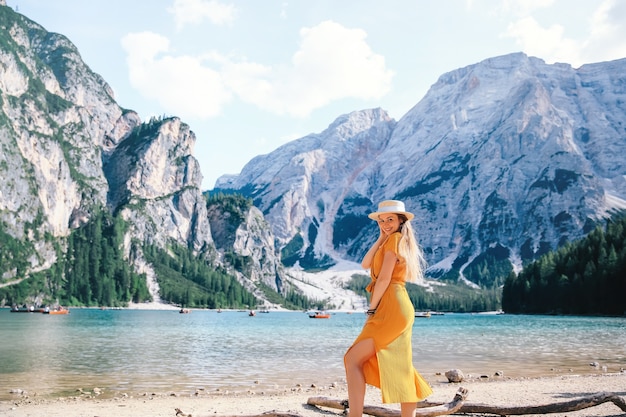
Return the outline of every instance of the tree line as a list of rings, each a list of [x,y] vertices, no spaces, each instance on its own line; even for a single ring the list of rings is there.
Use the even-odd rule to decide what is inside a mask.
[[[96,208],[87,224],[73,231],[69,238],[65,256],[58,257],[56,268],[51,268],[50,281],[51,296],[66,300],[64,304],[94,306],[115,306],[124,305],[130,302],[143,302],[151,300],[144,275],[135,273],[123,254],[123,240],[127,225],[120,216],[113,216],[106,210]],[[137,249],[133,246],[131,252]]]
[[[501,305],[501,291],[495,287],[488,289],[470,289],[466,285],[457,283],[447,282],[445,286],[438,286],[434,292],[422,286],[411,283],[406,283],[406,288],[410,299],[416,311],[433,311],[462,313],[471,312],[482,312],[499,310]],[[346,285],[346,288],[353,291],[358,294],[369,298],[370,294],[364,290],[371,280],[369,276],[361,274],[355,274]]]
[[[529,264],[518,274],[511,271],[501,292],[494,286],[484,289],[469,289],[464,284],[448,283],[432,292],[413,284],[407,284],[409,296],[416,310],[463,312],[491,311],[500,309],[513,314],[552,314],[623,315],[626,311],[626,217],[622,215],[607,222],[605,226],[597,228],[580,241],[569,243]],[[73,306],[123,306],[131,302],[151,301],[145,276],[135,273],[123,252],[123,240],[127,225],[123,219],[101,209],[95,209],[88,223],[73,231],[67,239],[67,250],[63,252],[57,242],[57,261],[47,270],[35,273],[18,283],[0,288],[0,300],[9,305],[22,303],[29,297],[38,296],[48,304],[61,304]],[[222,267],[214,267],[201,256],[196,256],[187,248],[175,244],[166,251],[153,246],[142,247],[143,253],[155,270],[160,288],[160,296],[164,301],[188,307],[221,308],[244,308],[257,306],[258,300]],[[312,302],[303,295],[292,290],[282,295],[259,283],[258,287],[271,301],[292,309],[329,308],[317,302]],[[19,272],[24,266],[20,254],[29,251],[0,228],[2,264]],[[355,275],[346,287],[366,297],[365,289],[370,279],[365,275]],[[132,242],[130,258],[139,250],[139,243]],[[223,200],[224,196],[215,196],[213,203]],[[242,199],[237,204],[248,204]]]
[[[132,262],[141,252],[153,269],[159,286],[159,297],[166,302],[186,307],[209,308],[255,308],[260,301],[247,289],[223,266],[215,266],[202,254],[197,254],[185,246],[172,243],[165,249],[135,241],[131,242],[130,259],[124,253],[124,237],[127,230],[127,224],[120,215],[115,215],[102,208],[95,207],[90,216],[89,222],[72,231],[67,238],[58,239],[50,237],[56,249],[56,261],[48,270],[27,274],[28,258],[35,249],[31,245],[25,244],[5,232],[5,226],[0,223],[0,272],[14,271],[17,275],[11,284],[0,288],[0,305],[18,305],[34,303],[46,305],[87,306],[125,306],[132,302],[138,303],[152,301],[145,274],[138,274],[133,270]],[[257,282],[257,287],[270,301],[292,309],[307,309],[315,305],[306,296],[292,289],[281,295],[268,286]],[[225,195],[215,195],[208,198],[209,204],[222,204],[224,208],[236,214],[241,213],[251,206],[251,200],[239,196]],[[243,273],[249,268],[249,259],[228,251],[224,257],[227,266]],[[244,219],[241,214],[235,222]]]
[[[567,244],[526,266],[519,274],[511,273],[504,284],[502,302],[503,310],[508,313],[594,315],[626,315],[626,217],[623,213],[606,222],[605,227],[598,227],[581,240]]]
[[[256,306],[258,300],[222,267],[215,268],[200,256],[194,255],[191,250],[179,245],[171,245],[167,251],[152,245],[146,247],[144,251],[146,258],[153,268],[157,276],[160,289],[160,297],[165,301],[185,307],[206,308],[250,308]]]
[[[145,277],[134,272],[125,258],[122,245],[126,225],[120,216],[114,217],[105,210],[95,208],[89,222],[71,233],[67,239],[67,250],[61,251],[60,242],[55,242],[56,252],[56,262],[47,270],[35,273],[17,284],[0,289],[0,298],[10,305],[24,303],[27,298],[37,297],[43,300],[43,304],[50,305],[59,304],[73,306],[122,306],[132,302],[142,302],[151,300]]]

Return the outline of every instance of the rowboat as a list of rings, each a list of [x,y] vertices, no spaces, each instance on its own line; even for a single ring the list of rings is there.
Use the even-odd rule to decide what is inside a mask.
[[[325,319],[326,319],[330,318],[330,314],[319,311],[316,312],[308,314],[310,318]]]
[[[60,307],[50,310],[49,308],[44,309],[43,314],[58,315],[62,315],[69,314],[70,312],[70,310],[66,308]]]

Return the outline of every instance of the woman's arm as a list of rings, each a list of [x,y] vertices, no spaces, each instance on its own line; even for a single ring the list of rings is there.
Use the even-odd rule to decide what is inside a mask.
[[[377,240],[370,248],[364,257],[361,264],[364,269],[366,269],[370,268],[373,259],[375,254],[378,249],[383,243],[385,239],[385,238],[381,232]]]
[[[375,310],[377,307],[384,293],[387,289],[391,280],[392,273],[397,261],[397,256],[393,251],[387,250],[384,255],[382,268],[379,275],[376,280],[376,284],[370,301],[370,310]]]

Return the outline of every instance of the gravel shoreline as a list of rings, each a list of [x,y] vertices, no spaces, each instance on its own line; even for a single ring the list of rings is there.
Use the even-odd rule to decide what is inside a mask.
[[[8,417],[104,417],[108,416],[125,417],[176,417],[176,408],[195,417],[246,416],[257,415],[270,411],[288,412],[305,417],[320,417],[331,415],[341,415],[341,410],[321,409],[305,405],[309,397],[347,398],[345,383],[338,383],[327,386],[302,386],[284,390],[235,393],[217,391],[207,392],[200,390],[193,394],[180,395],[172,392],[159,394],[121,395],[114,398],[102,398],[91,391],[78,392],[76,396],[52,399],[41,398],[36,395],[16,394],[14,399],[0,402],[0,415]],[[609,374],[553,376],[536,378],[478,378],[456,383],[448,383],[444,376],[432,383],[434,394],[427,399],[432,402],[449,402],[461,386],[469,390],[466,402],[503,406],[525,406],[557,403],[602,393],[611,393],[626,399],[626,372]],[[625,416],[624,412],[612,402],[578,411],[561,414],[549,414],[556,417],[597,416]],[[367,387],[366,404],[398,410],[399,404],[381,404],[379,389]]]

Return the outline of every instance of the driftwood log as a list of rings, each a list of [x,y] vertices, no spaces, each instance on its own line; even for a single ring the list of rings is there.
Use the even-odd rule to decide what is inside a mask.
[[[442,404],[440,403],[424,402],[418,403],[418,408],[416,412],[416,417],[431,417],[448,414],[459,413],[490,414],[502,416],[513,415],[543,414],[572,412],[609,402],[613,403],[626,413],[626,401],[616,394],[608,393],[600,393],[564,402],[540,405],[522,406],[494,406],[486,404],[480,404],[464,403],[464,398],[468,395],[466,390],[463,394],[460,388],[452,402]],[[322,397],[311,397],[307,404],[345,410],[349,407],[347,401]],[[376,417],[400,417],[400,410],[393,410],[381,407],[371,406],[364,406],[364,413]]]
[[[452,401],[442,404],[435,404],[422,408],[424,403],[418,403],[418,408],[415,413],[415,417],[432,417],[453,414],[461,409],[468,393],[467,389],[460,387]],[[310,397],[307,402],[308,405],[323,406],[331,408],[336,408],[345,410],[349,407],[347,400],[339,400],[322,397]],[[366,405],[363,410],[364,414],[381,417],[396,417],[400,416],[400,412],[396,410],[391,410],[386,408]]]
[[[464,404],[460,411],[464,413],[475,413],[494,414],[503,416],[506,415],[546,414],[555,413],[562,413],[576,411],[592,407],[609,402],[613,403],[623,411],[626,412],[626,401],[621,397],[616,394],[610,393],[598,393],[598,394],[582,397],[569,401],[542,405],[532,406],[496,407],[484,404]]]

